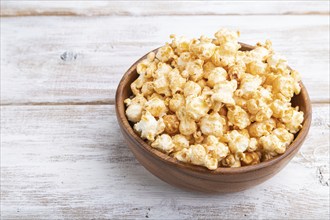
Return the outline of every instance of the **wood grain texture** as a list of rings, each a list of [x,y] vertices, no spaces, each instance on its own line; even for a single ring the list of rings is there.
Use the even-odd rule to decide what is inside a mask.
[[[1,1],[1,115],[1,196],[1,218],[6,219],[144,219],[206,219],[329,219],[329,128],[329,1],[265,1],[189,2],[189,8],[186,2],[159,2],[53,1]],[[299,70],[313,102],[323,104],[314,104],[312,127],[305,143],[300,151],[287,167],[272,179],[257,187],[243,192],[224,195],[211,195],[181,190],[170,186],[154,177],[137,162],[123,140],[115,116],[114,97],[116,87],[122,75],[133,62],[149,51],[163,44],[171,33],[193,37],[203,34],[210,35],[222,26],[242,30],[242,41],[252,44],[269,38],[273,40],[275,49],[287,57],[292,67]],[[67,56],[61,56],[67,51]]]
[[[320,14],[329,15],[329,1],[304,1],[284,1],[280,2],[272,1],[198,1],[141,1],[137,2],[129,1],[115,1],[111,2],[105,1],[20,1],[1,1],[1,16],[27,16],[54,15],[87,16],[107,15],[126,16],[143,16],[166,15],[251,15],[260,14],[265,15],[310,14],[308,15]]]
[[[283,171],[268,181],[257,187],[243,192],[225,195],[205,194],[180,190],[160,181],[143,168],[135,159],[122,138],[116,120],[114,107],[110,105],[84,106],[1,106],[1,212],[3,219],[69,219],[138,218],[189,219],[193,218],[226,219],[284,219],[327,219],[329,215],[329,126],[329,106],[315,104],[313,108],[314,112],[311,130],[305,143],[298,154]]]
[[[313,103],[329,102],[329,17],[325,16],[225,16],[167,16],[145,17],[106,17],[24,17],[2,18],[1,31],[1,105],[49,104],[96,104],[101,103],[110,104],[114,103],[114,94],[119,81],[124,72],[138,59],[149,51],[163,44],[169,40],[168,36],[173,33],[190,37],[199,37],[202,33],[211,36],[221,27],[241,30],[241,41],[251,44],[272,38],[275,50],[286,56],[291,67],[300,71]],[[66,52],[75,54],[62,60],[61,56]]]

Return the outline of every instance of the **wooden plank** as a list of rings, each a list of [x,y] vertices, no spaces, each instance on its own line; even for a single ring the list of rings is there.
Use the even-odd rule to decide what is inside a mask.
[[[129,1],[116,1],[112,2],[100,1],[26,1],[1,1],[1,16],[25,16],[48,15],[70,15],[89,16],[102,15],[137,16],[172,15],[239,15],[270,14],[274,15],[285,14],[322,14],[329,15],[329,1],[306,1],[301,1],[247,1],[210,1],[206,2],[200,1],[143,1],[139,2]]]
[[[115,90],[122,75],[134,61],[149,51],[163,44],[169,40],[168,36],[173,33],[190,37],[197,37],[203,34],[211,36],[221,27],[240,29],[242,33],[241,41],[252,44],[267,39],[272,39],[276,50],[286,56],[291,66],[301,72],[313,102],[329,102],[329,17],[323,16],[200,16],[187,17],[181,16],[163,17],[38,17],[2,18],[1,33],[1,103],[5,105],[68,103],[72,104],[83,103],[113,103]],[[76,54],[76,59],[64,61],[59,57],[65,52],[72,52]]]
[[[313,120],[312,127],[304,145],[299,153],[283,171],[262,185],[243,192],[223,195],[213,195],[181,190],[168,185],[150,174],[136,161],[124,142],[119,130],[112,105],[81,106],[1,106],[1,214],[3,219],[102,219],[108,218],[117,219],[147,218],[156,219],[190,219],[194,218],[209,219],[327,219],[329,215],[329,117],[329,105],[313,105]]]

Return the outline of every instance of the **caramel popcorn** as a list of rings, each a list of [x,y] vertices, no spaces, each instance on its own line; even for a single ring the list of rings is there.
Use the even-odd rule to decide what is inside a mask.
[[[151,145],[153,147],[158,149],[163,152],[168,153],[172,152],[174,148],[173,140],[172,140],[171,136],[170,136],[166,134],[160,134],[156,139]]]
[[[152,52],[136,66],[139,76],[131,85],[133,96],[125,100],[127,117],[134,125],[134,130],[153,147],[173,157],[182,162],[206,167],[212,171],[220,167],[239,167],[257,164],[284,153],[293,140],[296,133],[301,129],[304,118],[304,113],[290,103],[292,97],[299,94],[301,89],[299,84],[300,76],[298,72],[289,68],[286,59],[273,51],[271,42],[267,40],[264,44],[258,42],[252,51],[239,51],[241,46],[238,42],[239,32],[222,29],[215,33],[215,39],[202,36],[198,39],[188,39],[171,35],[171,42],[162,47],[155,53]]]

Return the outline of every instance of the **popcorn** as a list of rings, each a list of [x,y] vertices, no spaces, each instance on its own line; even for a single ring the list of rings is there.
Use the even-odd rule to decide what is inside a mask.
[[[264,121],[271,118],[271,117],[273,113],[271,109],[267,106],[259,110],[255,116],[255,121],[260,122]]]
[[[165,126],[165,132],[171,135],[175,134],[179,132],[179,126],[180,122],[177,117],[176,115],[166,115],[162,117],[164,118],[163,119]]]
[[[125,112],[127,117],[129,121],[136,122],[138,122],[141,118],[144,106],[147,101],[141,94],[138,94],[137,96],[132,99],[125,99],[124,102],[127,106],[127,108]]]
[[[237,89],[234,93],[233,100],[234,98],[235,104],[235,105],[240,107],[244,109],[246,109],[247,101],[247,99],[243,98],[237,95],[240,95],[236,93],[240,91],[238,90]]]
[[[247,95],[252,92],[257,91],[257,90],[262,83],[262,81],[261,77],[257,76],[253,76],[249,74],[246,74],[243,79],[242,79],[238,90],[236,91],[240,91],[241,95],[242,96]]]
[[[280,93],[284,96],[288,98],[294,97],[293,96],[295,92],[295,85],[294,80],[292,77],[288,76],[279,76],[274,80],[273,85],[273,92],[276,93]]]
[[[265,86],[265,88],[263,87],[259,87],[257,91],[256,91],[252,94],[252,98],[256,99],[261,100],[266,103],[269,104],[273,101],[273,96],[271,92],[271,89],[273,89],[269,86]]]
[[[158,62],[157,65],[157,69],[153,72],[152,77],[156,79],[160,77],[167,77],[168,73],[172,71],[173,68],[169,65],[165,63],[161,62]]]
[[[131,87],[130,85],[132,91],[134,95],[136,95],[140,94],[140,90],[143,85],[143,84],[147,82],[147,80],[144,74],[141,74],[131,85]]]
[[[210,146],[215,145],[219,143],[219,140],[216,136],[212,135],[208,135],[206,139],[204,140],[204,144]]]
[[[207,114],[209,110],[209,106],[208,105],[204,99],[204,97],[200,96],[191,95],[186,98],[186,111],[188,116],[189,116],[196,121]]]
[[[218,44],[222,44],[228,42],[237,42],[240,34],[238,31],[231,31],[227,29],[224,28],[216,32],[214,36],[216,37],[217,41]]]
[[[205,164],[206,154],[207,156],[206,151],[202,144],[198,144],[196,145],[190,145],[190,147],[188,148],[184,148],[180,151],[176,152],[174,155],[174,157],[180,161],[185,162],[189,162],[195,165],[203,165]]]
[[[197,81],[197,84],[203,89],[206,87],[207,83],[205,79],[199,79],[201,80]]]
[[[257,150],[258,148],[258,144],[259,146],[257,139],[255,138],[250,138],[249,145],[247,149],[248,152],[253,152]]]
[[[189,149],[189,157],[192,164],[197,165],[204,165],[206,155],[206,151],[202,144],[198,144],[196,145],[191,145]]]
[[[224,119],[216,112],[213,113],[209,115],[205,115],[205,116],[201,118],[200,123],[200,128],[201,132],[205,135],[210,135],[219,136],[223,134],[223,127]]]
[[[273,54],[272,55],[268,57],[267,62],[270,67],[271,68],[275,70],[282,70],[286,68],[287,66],[287,62],[285,58],[286,57],[280,56],[282,55]]]
[[[259,139],[259,140],[264,151],[268,153],[271,153],[272,156],[274,156],[278,154],[282,154],[285,152],[286,148],[286,147],[280,140],[276,135],[272,134],[269,135],[265,136],[264,136]]]
[[[227,167],[241,167],[241,163],[239,158],[233,154],[231,154],[229,155],[221,161],[222,165],[222,166]]]
[[[226,137],[228,141],[228,145],[231,152],[232,153],[243,152],[248,148],[249,144],[249,138],[243,135],[236,130],[232,130],[226,134]]]
[[[177,116],[180,121],[179,129],[180,133],[184,135],[188,135],[188,136],[192,134],[197,131],[197,125],[194,119],[190,118],[187,113],[186,108],[183,106],[177,110],[176,113]]]
[[[204,138],[203,133],[202,135],[201,131],[198,131],[194,132],[192,136],[193,136],[193,142],[199,144],[201,144],[203,142]]]
[[[179,130],[181,134],[186,135],[190,135],[194,133],[195,131],[196,133],[197,127],[196,123],[193,119],[189,118],[184,118],[184,119],[180,121]]]
[[[237,82],[236,80],[232,80],[230,81],[226,81],[217,83],[214,87],[213,90],[212,100],[216,102],[222,102],[222,103],[234,105],[235,103],[233,96],[234,91],[237,89]]]
[[[209,87],[213,88],[215,84],[216,84],[222,81],[226,81],[227,77],[227,73],[225,69],[221,67],[217,67],[213,69],[209,72],[207,79],[208,79],[207,84]]]
[[[251,60],[255,61],[259,61],[263,62],[266,61],[267,58],[270,52],[267,48],[259,46],[258,46],[253,49],[254,50],[249,51],[248,55]]]
[[[212,41],[210,38],[210,42],[204,42],[200,41],[202,42],[196,43],[191,45],[190,50],[200,58],[198,59],[205,60],[210,59],[214,52],[216,47],[217,46],[212,43],[211,42]]]
[[[246,103],[246,107],[249,113],[254,115],[258,113],[260,109],[265,107],[268,105],[260,99],[249,99]]]
[[[208,78],[209,73],[215,68],[217,67],[212,63],[214,62],[207,61],[209,62],[205,62],[203,66],[204,78]]]
[[[150,112],[146,111],[142,116],[140,121],[135,124],[134,127],[135,130],[140,133],[142,138],[146,138],[147,140],[154,141],[155,136],[163,132],[165,128],[165,125],[162,118],[157,121],[152,115]]]
[[[180,74],[179,70],[175,69],[173,71],[169,72],[168,76],[169,80],[169,86],[171,90],[172,94],[174,94],[178,92],[182,92],[185,84],[186,84],[186,79],[180,75]]]
[[[290,108],[284,112],[284,116],[282,117],[282,121],[284,122],[286,127],[290,132],[295,134],[296,133],[302,128],[302,125],[301,125],[304,119],[304,115],[303,112],[296,111],[298,110],[294,108]]]
[[[263,150],[270,154],[270,155],[275,156],[278,154],[282,154],[284,153],[286,149],[293,140],[294,139],[294,135],[285,129],[283,128],[277,128],[269,135],[261,137],[259,140],[263,148]]]
[[[236,60],[236,63],[232,65],[231,64],[228,68],[228,73],[229,79],[234,80],[232,79],[239,80],[240,80],[245,73],[246,69],[246,66],[244,62],[237,62]],[[237,58],[236,59],[237,61]]]
[[[170,96],[171,94],[171,92],[169,86],[169,82],[166,76],[162,75],[160,76],[156,79],[154,80],[153,85],[154,90],[159,94],[164,94],[166,96]]]
[[[249,152],[242,154],[241,163],[244,165],[254,165],[260,163],[260,155],[256,152]]]
[[[271,118],[272,119],[267,120],[263,122],[255,122],[251,124],[248,128],[248,129],[250,136],[259,138],[259,137],[270,134],[270,133],[276,126],[276,122],[275,120]]]
[[[234,63],[235,59],[235,56],[241,46],[238,43],[239,32],[236,32],[230,31],[226,29],[222,29],[215,34],[216,39],[215,43],[217,44],[215,45],[219,45],[216,49],[212,57],[211,58],[212,62],[217,66],[227,66]]]
[[[148,97],[148,96],[153,94],[154,93],[153,82],[149,82],[151,81],[144,83],[141,89],[141,92],[144,97]]]
[[[228,146],[223,143],[218,141],[215,137],[211,135],[207,137],[207,139],[211,139],[215,138],[215,140],[207,140],[206,143],[206,147],[205,147],[207,151],[208,155],[210,155],[210,157],[215,158],[218,160],[216,161],[220,161],[224,158],[229,154],[229,150]]]
[[[216,170],[218,167],[218,160],[215,158],[208,155],[206,155],[204,163],[204,166],[208,168],[210,170]]]
[[[252,74],[255,75],[262,75],[266,73],[267,68],[267,64],[263,62],[259,61],[254,61],[250,63],[249,63],[247,67],[247,71]]]
[[[299,111],[299,107],[292,107],[290,102],[292,97],[299,94],[301,90],[299,82],[301,78],[297,71],[289,69],[285,58],[275,53],[269,40],[264,43],[257,43],[252,51],[240,51],[240,46],[238,42],[239,32],[221,29],[214,35],[215,39],[202,36],[198,39],[189,40],[183,37],[171,36],[171,42],[166,44],[155,53],[151,52],[137,66],[138,78],[130,85],[133,96],[125,100],[127,119],[134,124],[134,130],[153,147],[175,158],[179,161],[205,167],[210,170],[216,170],[219,166],[226,167],[239,167],[257,164],[284,153],[293,140],[296,133],[301,129],[304,118],[303,112]]]
[[[174,145],[171,136],[170,136],[166,134],[161,134],[163,135],[159,135],[156,139],[151,145],[154,148],[156,148],[163,152],[168,153],[172,152],[174,148]]]
[[[186,68],[185,70],[190,77],[190,79],[196,82],[197,81],[203,78],[203,60],[197,59],[198,60],[190,61],[186,64]]]
[[[201,93],[201,89],[200,85],[192,81],[188,81],[185,85],[184,88],[183,93],[184,91],[184,96],[187,97],[191,95],[199,95]]]
[[[227,115],[229,122],[229,124],[232,125],[236,126],[240,129],[243,129],[250,125],[251,121],[250,121],[248,113],[243,109],[239,106],[233,106],[235,107],[230,107],[229,106]]]
[[[168,110],[163,100],[159,98],[156,97],[149,100],[145,103],[145,109],[149,112],[155,117],[160,117],[164,115],[165,115]]]
[[[172,98],[169,102],[169,107],[172,112],[176,112],[179,108],[185,105],[185,100],[183,95],[179,94],[174,94]]]
[[[172,58],[173,58],[174,54],[172,47],[170,45],[166,45],[162,47],[157,51],[156,58],[162,62],[166,62]]]
[[[143,106],[147,101],[145,97],[143,95],[139,94],[137,95],[133,98],[131,99],[129,98],[124,100],[124,103],[128,106],[132,104],[139,104]]]
[[[136,122],[140,121],[142,115],[143,107],[142,105],[138,104],[132,104],[128,106],[125,113],[126,113],[127,117],[129,121]]]
[[[234,64],[235,60],[235,56],[240,46],[238,43],[227,42],[218,47],[216,47],[215,51],[212,57],[211,58],[212,62],[217,66],[221,66],[225,67]]]
[[[179,161],[187,163],[188,162],[190,162],[190,158],[189,157],[190,153],[190,149],[186,148],[181,149],[183,150],[179,150],[174,153],[173,156],[175,158]]]
[[[171,35],[172,40],[171,47],[174,48],[176,53],[181,54],[185,52],[189,51],[189,46],[190,44],[188,40],[184,37],[176,37],[175,35]]]
[[[273,133],[275,135],[284,143],[288,146],[293,140],[294,139],[294,135],[287,130],[283,128],[278,128],[274,130]]]
[[[180,70],[181,71],[185,70],[186,67],[188,62],[193,60],[193,57],[191,53],[189,52],[183,52],[183,54],[182,52],[178,58],[177,63],[177,64]],[[189,76],[188,75],[187,71],[185,71],[186,74],[181,75],[184,77],[185,77]],[[182,74],[182,72],[180,73]]]
[[[189,141],[184,135],[178,134],[172,137],[172,138],[175,150],[175,151],[179,151],[185,148],[189,148]]]
[[[151,75],[151,73],[155,71],[156,67],[156,63],[152,61],[154,61],[155,56],[154,52],[152,52],[148,54],[147,59],[142,60],[137,66],[137,73],[141,75],[146,74],[149,78]]]

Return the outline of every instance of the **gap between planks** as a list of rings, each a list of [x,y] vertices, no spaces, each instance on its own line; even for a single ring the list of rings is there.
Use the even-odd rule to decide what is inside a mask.
[[[100,17],[104,16],[123,17],[160,17],[165,16],[163,17],[169,16],[169,14],[149,14],[136,15],[128,13],[120,14],[104,14],[90,15],[82,14],[71,12],[33,12],[27,11],[29,12],[20,12],[19,14],[11,15],[13,14],[8,14],[0,15],[0,17],[26,17],[49,16],[54,16],[77,17]],[[325,16],[329,16],[329,13],[327,12],[307,11],[309,12],[303,12],[299,13],[295,12],[273,13],[261,13],[257,14],[249,13],[228,13],[224,14],[210,13],[200,13],[196,14],[182,13],[178,14],[174,13],[170,14],[170,15],[175,16],[275,16],[284,15],[282,16],[289,15],[302,16],[306,15]]]
[[[2,9],[0,15],[4,17],[35,16],[133,16],[137,17],[156,16],[163,16],[174,15],[178,16],[215,15],[223,16],[234,15],[297,15],[329,15],[328,5],[328,1],[305,1],[289,0],[280,2],[268,1],[224,1],[220,2],[214,1],[209,2],[195,1],[143,1],[139,2],[129,1],[116,1],[112,2],[98,1],[89,2],[83,1],[46,1],[41,3],[30,1],[5,1],[1,2]]]
[[[0,106],[63,106],[67,105],[67,106],[86,105],[115,105],[115,100],[101,100],[99,101],[81,102],[31,102],[13,103],[8,103],[0,104]],[[330,100],[314,100],[316,101],[311,101],[311,104],[330,104]]]
[[[69,105],[67,106],[76,105],[113,105],[115,104],[115,100],[101,100],[103,101],[99,101],[81,102],[31,102],[13,103],[8,103],[0,104],[0,106],[62,106]]]

